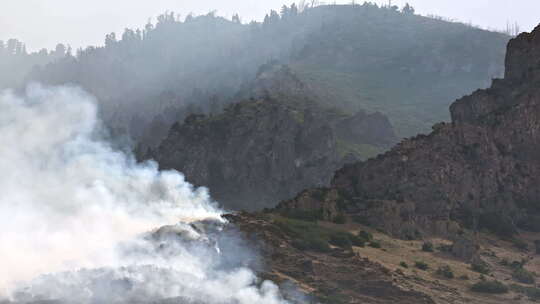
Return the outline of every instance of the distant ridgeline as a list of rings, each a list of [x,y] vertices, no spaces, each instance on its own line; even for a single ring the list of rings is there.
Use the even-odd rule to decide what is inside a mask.
[[[415,15],[410,7],[400,10],[396,7],[379,7],[373,4],[357,5],[329,5],[300,9],[295,6],[282,8],[281,13],[273,11],[260,23],[243,24],[237,14],[232,21],[210,14],[196,17],[189,15],[182,22],[174,13],[161,15],[155,24],[148,23],[144,29],[132,30],[127,28],[120,38],[113,34],[107,35],[104,47],[92,47],[70,54],[32,71],[28,78],[50,84],[77,83],[99,98],[104,119],[116,133],[127,134],[137,142],[156,147],[174,123],[193,113],[219,113],[246,81],[253,79],[260,66],[272,60],[289,65],[302,81],[311,86],[324,102],[350,112],[365,110],[369,112],[379,111],[389,117],[399,137],[407,136],[426,131],[434,122],[448,119],[447,107],[455,99],[480,87],[486,87],[492,78],[502,76],[505,46],[510,37],[504,34],[486,31],[469,26]]]

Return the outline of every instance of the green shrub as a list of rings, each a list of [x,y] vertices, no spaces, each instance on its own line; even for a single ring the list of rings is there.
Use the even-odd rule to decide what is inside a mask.
[[[352,247],[352,243],[350,239],[348,234],[343,232],[344,233],[335,233],[331,235],[329,241],[332,245],[344,248],[350,248]]]
[[[480,281],[471,286],[471,290],[475,292],[483,293],[500,294],[507,293],[508,291],[508,287],[502,283],[498,281]]]
[[[437,269],[436,274],[444,277],[449,279],[453,279],[454,278],[454,274],[450,266],[446,265],[445,266],[441,266]]]
[[[300,250],[311,250],[321,252],[329,252],[330,250],[328,243],[337,246],[348,249],[351,249],[351,245],[358,246],[364,246],[365,242],[360,238],[351,233],[335,229],[322,227],[315,222],[289,218],[279,218],[273,221],[279,228],[294,240],[292,244],[294,247]]]
[[[370,247],[375,248],[380,248],[382,247],[380,242],[375,240],[374,240],[370,242],[369,245]]]
[[[481,261],[476,261],[472,263],[471,264],[471,270],[483,274],[487,274],[490,272],[489,265],[486,263],[480,260]]]
[[[287,218],[285,219],[281,219],[275,220],[275,224],[292,238],[294,239],[292,245],[299,250],[311,250],[321,252],[327,252],[331,250],[328,243],[330,231],[318,226],[316,223],[294,219]]]
[[[366,241],[363,239],[357,236],[351,234],[350,237],[351,242],[353,246],[361,247],[365,247],[365,245]]]
[[[409,267],[407,263],[403,261],[401,263],[400,261],[400,266],[404,268],[408,268]]]
[[[453,246],[452,245],[442,244],[440,245],[439,245],[437,249],[442,252],[448,253],[452,251]]]
[[[358,237],[362,238],[364,241],[365,242],[369,242],[373,240],[373,235],[370,233],[366,231],[363,230],[358,233]]]
[[[427,252],[433,252],[434,250],[434,248],[433,243],[429,242],[424,242],[422,246],[422,251]]]
[[[518,268],[516,269],[515,269],[512,275],[513,279],[518,282],[525,284],[534,284],[535,282],[535,275],[532,273],[523,268]]]
[[[425,270],[424,271],[429,269],[429,265],[426,263],[422,261],[416,261],[415,263],[415,267],[421,270]]]
[[[346,224],[347,220],[345,215],[343,214],[338,214],[335,218],[334,216],[333,222],[336,224]]]

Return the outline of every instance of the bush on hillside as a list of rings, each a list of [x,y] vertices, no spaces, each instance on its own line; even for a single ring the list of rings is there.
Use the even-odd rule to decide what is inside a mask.
[[[352,247],[352,243],[348,233],[335,233],[330,236],[330,240],[329,241],[332,245],[348,249]]]
[[[307,238],[305,239],[294,240],[292,244],[295,248],[296,248],[303,251],[306,250],[310,250],[318,252],[323,252],[323,253],[331,251],[330,247],[326,241],[320,238]]]
[[[363,230],[358,233],[358,237],[359,237],[365,241],[365,242],[369,242],[373,240],[373,235],[370,233],[366,231]]]
[[[374,240],[370,242],[369,245],[370,247],[379,249],[383,247],[382,246],[380,242],[378,241]]]
[[[449,279],[453,279],[454,278],[454,274],[450,266],[446,265],[445,266],[441,266],[437,269],[436,274],[444,277]]]
[[[422,261],[416,261],[415,263],[415,267],[421,270],[425,270],[424,271],[429,269],[429,265],[426,263]]]
[[[338,214],[335,218],[334,216],[333,222],[336,224],[346,224],[347,220],[345,215],[340,213],[341,214]]]
[[[434,247],[432,242],[426,241],[428,242],[424,242],[422,246],[422,251],[427,252],[432,252],[434,251]]]
[[[487,281],[483,280],[478,282],[473,285],[472,285],[471,289],[472,291],[481,293],[500,294],[507,293],[509,289],[508,288],[507,286],[502,283],[498,281]]]
[[[487,274],[490,272],[489,265],[483,261],[479,260],[477,261],[473,261],[471,264],[471,270],[483,274]]]
[[[534,284],[535,282],[535,275],[531,272],[530,272],[523,268],[519,268],[515,269],[512,275],[513,279],[518,282],[525,284]]]

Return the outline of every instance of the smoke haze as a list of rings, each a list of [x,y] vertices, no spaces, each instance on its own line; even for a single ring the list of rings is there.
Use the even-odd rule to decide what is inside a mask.
[[[195,189],[177,172],[159,172],[155,163],[137,164],[131,156],[115,150],[103,140],[95,103],[92,97],[77,88],[31,86],[22,97],[7,91],[0,96],[0,140],[4,145],[0,152],[0,169],[5,175],[0,181],[0,270],[0,302],[2,297],[24,302],[47,299],[57,299],[73,303],[105,303],[128,302],[132,300],[181,298],[187,303],[282,303],[277,287],[268,281],[257,286],[257,277],[245,265],[254,258],[249,251],[238,252],[246,246],[234,233],[222,231],[225,224],[218,209],[204,188]],[[154,233],[146,233],[167,225]]]
[[[17,38],[25,42],[29,50],[36,50],[43,47],[52,48],[59,42],[69,44],[75,48],[103,44],[105,33],[116,32],[121,33],[125,27],[133,28],[143,26],[148,18],[155,17],[167,10],[179,13],[184,17],[191,12],[197,14],[205,14],[213,10],[219,15],[229,18],[235,13],[239,13],[245,23],[254,20],[261,21],[271,9],[278,10],[283,5],[299,1],[265,0],[232,0],[228,1],[208,0],[189,1],[165,0],[144,1],[140,0],[117,0],[113,1],[101,0],[88,1],[76,0],[3,0],[0,6],[2,13],[0,20],[0,40]],[[471,0],[392,0],[391,3],[401,7],[407,2],[413,5],[420,14],[435,14],[479,25],[487,28],[504,29],[507,22],[519,22],[522,30],[529,31],[538,24],[540,4],[538,0]],[[343,4],[353,2],[350,0],[319,2],[328,4],[335,2]],[[388,4],[388,0],[371,1],[380,4]],[[47,35],[42,32],[43,28],[47,28]],[[365,2],[360,0],[355,3]]]

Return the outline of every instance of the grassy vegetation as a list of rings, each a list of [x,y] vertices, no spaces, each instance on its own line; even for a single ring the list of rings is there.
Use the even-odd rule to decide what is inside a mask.
[[[348,299],[346,296],[339,294],[333,294],[329,295],[321,296],[317,299],[320,303],[331,304],[343,304],[348,303]]]
[[[296,209],[292,209],[294,210],[288,210],[287,213],[283,214],[286,217],[290,218],[295,219],[312,222],[315,222],[319,220],[322,220],[322,211],[320,210],[313,210],[307,211]]]
[[[482,280],[472,285],[471,290],[475,292],[483,293],[500,294],[506,293],[510,290],[507,286],[500,282],[495,280],[493,281]]]
[[[429,269],[429,265],[426,263],[422,261],[416,261],[415,263],[415,267],[421,270],[425,270],[424,271]]]
[[[540,300],[540,288],[536,287],[528,287],[515,284],[513,284],[509,287],[513,290],[519,293],[523,293],[531,299],[535,301],[536,301]]]
[[[434,252],[434,247],[433,243],[428,241],[429,242],[424,242],[422,245],[422,251],[427,252]]]
[[[315,222],[288,218],[279,218],[274,221],[277,226],[294,239],[293,246],[300,250],[311,250],[319,252],[327,252],[331,250],[329,244],[346,249],[351,249],[352,246],[356,246],[363,247],[365,243],[363,239],[351,233],[334,229],[326,228],[319,225]]]

